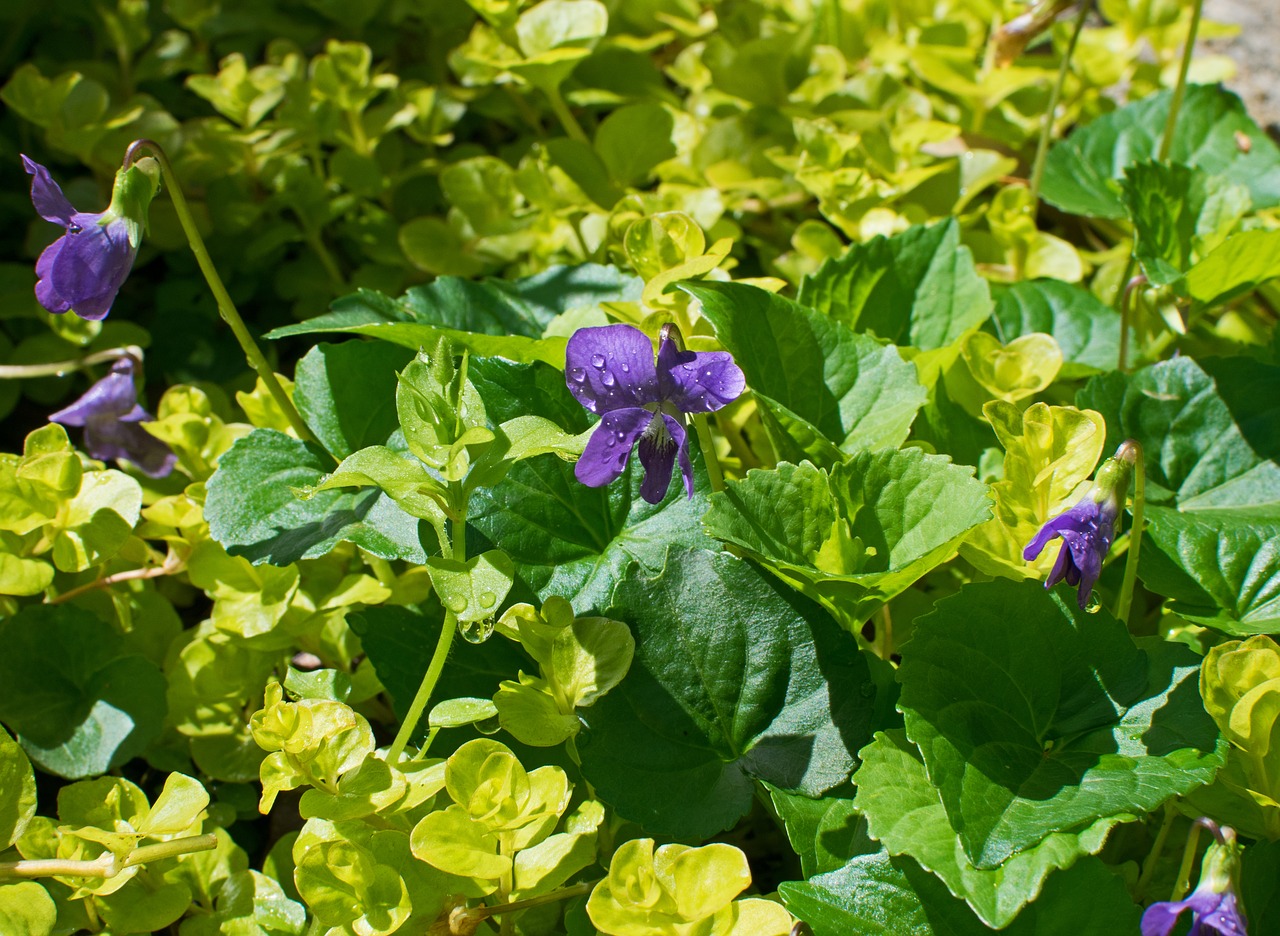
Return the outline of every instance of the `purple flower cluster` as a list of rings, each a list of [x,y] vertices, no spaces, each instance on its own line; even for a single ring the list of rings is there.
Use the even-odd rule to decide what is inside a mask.
[[[1046,522],[1024,549],[1024,560],[1029,561],[1036,559],[1051,540],[1060,537],[1064,543],[1044,586],[1049,588],[1064,580],[1071,586],[1078,586],[1078,604],[1082,609],[1086,607],[1094,585],[1101,574],[1103,562],[1113,542],[1118,518],[1126,496],[1132,469],[1136,456],[1131,443],[1125,442],[1114,457],[1106,460],[1097,473],[1091,489],[1072,508]]]
[[[602,417],[575,467],[577,480],[591,487],[604,486],[623,474],[635,444],[646,473],[639,491],[648,503],[660,503],[667,493],[677,457],[688,496],[693,497],[693,475],[685,415],[714,412],[735,399],[745,390],[745,377],[727,352],[694,352],[681,350],[668,331],[664,331],[655,360],[652,342],[642,331],[625,323],[577,330],[566,348],[566,384],[581,405]]]
[[[137,362],[132,356],[124,356],[115,361],[108,375],[95,383],[86,393],[69,406],[52,414],[49,420],[68,426],[85,427],[84,446],[91,456],[104,461],[126,459],[150,477],[165,477],[172,471],[177,458],[167,445],[144,430],[139,424],[154,419],[137,401],[135,374]]]
[[[27,173],[32,176],[31,197],[36,210],[45,220],[62,226],[66,232],[43,251],[37,262],[36,296],[41,305],[52,313],[64,313],[70,311],[87,320],[100,320],[106,316],[132,267],[140,241],[146,208],[155,192],[156,180],[152,173],[136,164],[118,174],[111,205],[103,213],[77,212],[45,167],[23,155],[22,160]]]

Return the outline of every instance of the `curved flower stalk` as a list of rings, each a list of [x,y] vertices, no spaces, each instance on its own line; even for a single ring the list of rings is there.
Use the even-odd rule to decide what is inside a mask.
[[[1192,894],[1184,900],[1158,902],[1147,908],[1141,920],[1141,936],[1170,936],[1182,914],[1188,910],[1192,911],[1192,924],[1188,936],[1247,936],[1245,919],[1236,894],[1236,881],[1239,864],[1239,851],[1234,830],[1228,826],[1219,826],[1210,819],[1200,819],[1199,823],[1209,829],[1217,839],[1208,847],[1202,862],[1200,880]]]
[[[632,325],[619,324],[580,329],[570,338],[566,350],[566,384],[582,405],[602,418],[574,468],[577,479],[591,487],[604,486],[623,474],[636,443],[646,473],[639,492],[648,503],[660,503],[667,493],[677,457],[688,496],[693,497],[693,477],[686,416],[713,413],[738,397],[745,388],[745,377],[728,352],[692,352],[681,349],[674,326],[664,326],[655,362],[651,339]]]
[[[148,206],[158,190],[160,174],[156,161],[148,159],[138,161],[117,171],[111,203],[105,211],[97,213],[76,211],[45,167],[22,155],[23,166],[32,177],[31,198],[38,213],[49,222],[62,225],[67,232],[46,248],[37,261],[35,295],[42,306],[54,314],[70,311],[87,320],[101,320],[108,314],[117,294],[131,270],[146,224]]]
[[[92,457],[105,461],[125,459],[137,465],[145,474],[157,478],[167,476],[176,464],[176,456],[165,443],[146,432],[139,424],[154,419],[137,401],[136,372],[137,360],[127,354],[116,361],[107,376],[98,381],[74,403],[52,414],[49,420],[68,426],[80,426],[85,428],[84,447]]]
[[[1024,560],[1031,561],[1038,557],[1048,543],[1057,536],[1064,542],[1057,559],[1045,583],[1046,589],[1064,580],[1071,586],[1078,586],[1078,604],[1083,610],[1086,606],[1114,538],[1118,518],[1126,497],[1133,468],[1137,458],[1137,444],[1127,440],[1118,448],[1115,456],[1106,460],[1096,473],[1093,485],[1076,505],[1046,523],[1024,549]]]

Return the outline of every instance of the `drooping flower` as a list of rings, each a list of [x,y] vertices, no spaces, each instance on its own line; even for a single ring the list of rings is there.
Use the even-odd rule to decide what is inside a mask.
[[[1141,918],[1141,936],[1169,936],[1181,915],[1189,909],[1192,913],[1192,922],[1188,936],[1247,936],[1246,925],[1236,892],[1236,877],[1239,864],[1239,851],[1234,830],[1227,826],[1220,827],[1210,819],[1199,819],[1200,823],[1212,831],[1216,840],[1208,848],[1202,861],[1200,879],[1195,890],[1185,900],[1157,902],[1148,907]]]
[[[104,461],[127,459],[150,477],[165,477],[172,471],[177,458],[166,444],[145,431],[138,423],[154,419],[137,401],[137,388],[135,383],[136,359],[126,355],[115,361],[109,374],[91,386],[85,394],[69,406],[51,415],[49,420],[69,426],[81,426],[85,428],[84,445],[90,456]]]
[[[678,457],[687,494],[692,497],[693,483],[686,415],[714,412],[735,399],[745,390],[745,377],[727,352],[693,352],[680,349],[672,327],[664,327],[656,359],[650,339],[634,326],[619,324],[580,329],[570,338],[566,351],[566,384],[582,406],[602,417],[577,463],[574,475],[591,488],[606,485],[623,474],[636,442],[645,474],[640,493],[648,503],[660,503],[667,492]]]
[[[1048,521],[1024,549],[1024,559],[1030,561],[1036,559],[1053,537],[1060,537],[1063,541],[1058,557],[1045,583],[1046,589],[1064,580],[1071,586],[1078,586],[1078,604],[1082,609],[1086,607],[1094,585],[1101,573],[1103,562],[1113,541],[1118,517],[1123,506],[1136,456],[1135,443],[1125,442],[1118,449],[1115,456],[1106,460],[1096,473],[1093,485],[1073,507]]]
[[[159,168],[154,159],[140,159],[117,173],[111,204],[101,213],[77,212],[47,170],[24,155],[21,159],[28,174],[32,175],[31,197],[37,211],[45,220],[62,225],[67,231],[43,251],[36,264],[38,280],[34,291],[41,306],[56,314],[70,311],[87,320],[102,320],[109,311],[134,262],[146,221],[147,209],[159,186]]]

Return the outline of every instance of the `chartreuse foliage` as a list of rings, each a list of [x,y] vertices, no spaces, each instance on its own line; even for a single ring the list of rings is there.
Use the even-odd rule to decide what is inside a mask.
[[[1274,322],[1280,261],[1280,150],[1220,86],[1190,86],[1161,156],[1192,4],[1101,0],[1074,45],[1068,22],[1046,27],[1007,68],[993,54],[1025,2],[454,0],[44,4],[15,0],[0,8],[6,128],[89,209],[131,139],[151,136],[168,151],[230,294],[276,342],[281,381],[309,431],[300,433],[262,382],[246,381],[162,192],[131,278],[103,323],[38,310],[29,267],[50,227],[32,215],[10,145],[9,262],[0,265],[0,364],[40,375],[0,381],[0,412],[22,431],[0,454],[0,929],[18,936],[145,933],[346,936],[495,932],[501,936],[784,936],[800,917],[816,934],[1133,936],[1144,906],[1175,891],[1191,818],[1233,825],[1245,844],[1239,891],[1254,935],[1277,929],[1276,722],[1280,619],[1279,347]],[[674,323],[691,351],[729,351],[748,380],[743,396],[690,425],[694,496],[675,486],[658,505],[639,496],[643,463],[594,490],[576,481],[574,462],[597,425],[565,387],[565,345],[578,329],[615,323],[657,338]],[[1123,515],[1088,611],[1065,586],[1042,589],[1060,546],[1026,561],[1026,543],[1076,503],[1100,459],[1129,438],[1146,452],[1144,539]],[[174,450],[176,472],[160,480],[84,457],[82,439],[44,418],[123,350],[147,360],[146,431]],[[1193,62],[1196,81],[1225,78],[1224,59]],[[1050,145],[1042,181],[1030,180],[1043,128]],[[1137,589],[1118,568],[1136,552]]]

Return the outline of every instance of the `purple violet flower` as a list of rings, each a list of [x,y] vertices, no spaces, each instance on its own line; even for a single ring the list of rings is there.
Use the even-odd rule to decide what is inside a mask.
[[[165,443],[146,432],[138,423],[153,420],[152,416],[138,404],[135,377],[136,360],[129,355],[115,361],[109,374],[91,386],[87,392],[71,405],[51,415],[49,420],[69,426],[84,426],[84,447],[91,456],[104,461],[126,459],[139,467],[145,474],[157,478],[167,476],[174,467],[176,456]]]
[[[1024,560],[1031,561],[1038,557],[1048,543],[1057,536],[1064,540],[1058,557],[1045,583],[1047,589],[1064,580],[1071,586],[1078,586],[1078,604],[1083,610],[1087,606],[1093,587],[1101,573],[1103,563],[1114,538],[1117,521],[1127,493],[1131,471],[1137,455],[1129,442],[1120,445],[1115,457],[1106,460],[1096,473],[1093,485],[1083,498],[1068,510],[1046,522],[1024,549]]]
[[[36,264],[37,283],[35,289],[38,302],[51,313],[73,312],[86,320],[100,320],[107,315],[134,262],[150,202],[158,187],[158,169],[153,160],[143,159],[117,173],[111,205],[101,213],[76,212],[46,168],[22,155],[25,171],[32,176],[31,198],[38,213],[47,221],[62,225],[67,231],[43,251]]]
[[[1141,936],[1169,936],[1183,912],[1189,909],[1193,915],[1188,936],[1247,936],[1245,919],[1238,905],[1235,884],[1239,860],[1239,851],[1234,830],[1227,826],[1220,827],[1210,819],[1199,819],[1199,823],[1210,829],[1214,833],[1216,841],[1210,845],[1203,858],[1199,883],[1191,895],[1184,900],[1157,902],[1146,908],[1141,921]]]
[[[636,441],[641,461],[646,473],[639,492],[648,503],[661,503],[669,487],[677,456],[688,497],[692,497],[694,484],[685,414],[712,413],[738,397],[745,388],[745,377],[728,352],[694,352],[682,350],[665,327],[655,360],[651,340],[640,330],[625,324],[580,329],[570,338],[566,350],[566,384],[581,405],[602,417],[577,463],[574,475],[589,487],[604,486],[623,474]]]

